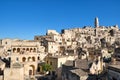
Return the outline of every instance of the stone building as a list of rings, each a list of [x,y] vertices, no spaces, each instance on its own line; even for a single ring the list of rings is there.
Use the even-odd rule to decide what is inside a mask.
[[[2,57],[0,58],[4,58],[10,62],[9,67],[8,67],[3,70],[4,72],[4,80],[9,80],[7,79],[15,80],[13,79],[17,80],[21,80],[19,79],[23,80],[29,78],[31,76],[35,76],[33,75],[37,74],[38,66],[39,63],[44,61],[44,59],[47,54],[46,52],[45,54],[45,47],[43,46],[41,46],[40,42],[35,41],[31,40],[26,40],[10,39],[3,39],[1,43],[2,43],[1,46],[1,50],[0,48],[1,54],[5,54],[0,56]],[[19,67],[19,69],[15,67],[14,69],[13,65],[17,63],[18,63],[23,66],[21,67]],[[18,76],[18,78],[13,78],[15,77],[17,77],[13,75],[10,77],[7,76],[9,76],[12,74],[12,73]],[[15,74],[15,72],[16,72],[19,71],[21,72],[19,73],[20,75]],[[20,78],[20,76],[23,76],[23,79]],[[11,72],[8,74],[7,73],[7,72]],[[7,78],[5,77],[9,77],[8,78]]]
[[[99,20],[96,16],[95,21],[94,25],[96,25],[92,27],[90,26],[84,26],[83,28],[79,28],[65,29],[61,30],[61,33],[56,32],[58,31],[52,30],[48,30],[47,35],[43,36],[35,36],[35,40],[39,41],[40,42],[42,43],[40,44],[44,44],[46,51],[46,52],[51,53],[56,53],[54,52],[60,53],[61,51],[61,46],[62,48],[64,47],[66,51],[69,47],[70,50],[70,48],[74,50],[78,47],[87,48],[93,48],[98,49],[102,47],[109,47],[109,43],[110,45],[114,45],[117,40],[117,43],[120,39],[120,34],[119,34],[120,32],[118,26],[119,25],[109,26],[102,26],[99,24]],[[57,49],[54,49],[55,47]],[[49,45],[50,47],[48,47]],[[49,48],[51,47],[51,49]],[[54,48],[52,48],[53,46]],[[51,44],[48,44],[49,43]]]
[[[55,30],[48,30],[46,34],[46,35],[39,36],[39,35],[34,37],[34,40],[29,40],[9,39],[4,39],[0,40],[0,56],[3,60],[4,58],[10,61],[10,68],[6,68],[4,72],[5,72],[5,76],[5,80],[7,80],[9,78],[6,78],[6,77],[11,75],[12,73],[14,74],[15,69],[19,71],[19,70],[24,71],[19,73],[19,74],[23,74],[25,75],[20,75],[25,77],[34,76],[37,72],[38,64],[39,64],[45,60],[45,64],[46,63],[52,66],[52,71],[56,71],[58,75],[59,79],[61,77],[59,76],[61,72],[57,69],[61,68],[64,63],[66,63],[67,60],[73,60],[76,58],[77,54],[77,49],[81,48],[84,49],[93,49],[93,51],[89,52],[89,50],[86,54],[86,51],[83,50],[79,56],[79,60],[75,60],[75,62],[84,66],[85,67],[87,67],[82,64],[84,61],[86,66],[87,65],[89,56],[95,56],[94,58],[96,57],[95,54],[100,53],[100,56],[101,54],[103,59],[103,57],[107,58],[109,57],[111,58],[112,53],[109,54],[110,50],[113,50],[113,54],[114,52],[114,47],[116,53],[116,47],[117,49],[120,45],[120,31],[118,25],[110,26],[102,26],[99,24],[99,20],[96,16],[94,23],[94,26],[84,26],[83,28],[79,28],[63,29],[60,34]],[[67,79],[72,80],[78,80],[84,78],[84,79],[87,78],[86,72],[83,70],[82,66],[75,64],[72,67],[72,68],[69,66],[63,67],[68,69],[64,69],[69,73],[62,73],[63,74],[62,76],[63,80]],[[100,59],[99,58],[97,64],[96,61],[91,61],[93,62],[91,67],[90,68],[90,73],[95,74],[101,70],[102,70],[103,64]],[[14,67],[16,63],[20,63],[16,65],[20,67],[19,68]],[[9,79],[10,79],[13,80],[18,78],[12,78],[13,74]],[[52,55],[47,57],[46,58],[47,55]],[[7,72],[11,72],[7,74],[6,75]],[[103,50],[106,49],[108,50]]]
[[[62,80],[87,80],[88,76],[88,61],[84,59],[84,60],[77,59],[74,61],[70,61],[72,60],[67,61],[62,67]]]
[[[24,68],[23,65],[17,62],[13,64],[12,64],[10,68],[5,68],[4,73],[4,80],[25,80],[24,72]]]
[[[5,64],[1,59],[0,62],[0,80],[3,80],[4,78],[4,74]]]
[[[120,80],[120,62],[118,61],[114,64],[109,65],[107,70],[108,76],[108,80]]]
[[[57,75],[57,79],[60,80],[61,80],[61,74],[62,70],[60,69],[62,69],[62,65],[66,63],[66,61],[70,60],[74,60],[78,57],[74,56],[49,56],[45,58],[45,63],[49,64],[50,66],[51,64],[52,70],[51,68],[51,72],[55,72]]]
[[[42,56],[41,56],[39,52],[38,54],[39,49],[38,51],[39,47],[39,43],[34,41],[14,41],[16,42],[12,42],[11,47],[11,54],[9,56],[11,62],[11,66],[12,65],[17,62],[19,62],[19,63],[24,65],[24,74],[27,75],[27,76],[36,74],[38,66],[38,62],[40,61]]]

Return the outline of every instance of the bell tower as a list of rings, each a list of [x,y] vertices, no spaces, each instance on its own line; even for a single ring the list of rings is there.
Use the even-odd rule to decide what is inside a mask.
[[[95,19],[95,28],[99,27],[99,21],[97,16]]]

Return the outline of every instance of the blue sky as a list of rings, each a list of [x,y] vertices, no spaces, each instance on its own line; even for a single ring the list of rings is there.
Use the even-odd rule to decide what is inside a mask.
[[[66,29],[70,28],[88,26],[93,26],[94,28],[94,18],[97,16],[99,19],[100,25],[109,26],[117,24],[120,26],[120,1],[118,0],[0,0],[0,39],[6,38],[10,38],[29,39],[34,39],[34,36],[37,35],[45,35],[47,30],[50,29],[54,29],[58,31],[59,33],[61,30],[62,29]]]

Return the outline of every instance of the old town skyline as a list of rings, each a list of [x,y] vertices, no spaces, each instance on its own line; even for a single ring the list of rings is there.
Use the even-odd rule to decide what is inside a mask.
[[[0,37],[1,39],[8,38],[12,38],[29,39],[33,39],[34,37],[34,35],[45,35],[47,30],[52,29],[57,30],[55,31],[60,32],[62,28],[63,29],[74,28],[74,27],[81,28],[85,26],[90,26],[94,27],[94,18],[97,16],[99,19],[101,27],[102,26],[104,25],[105,26],[113,25],[117,24],[120,25],[120,13],[119,0],[112,0],[108,1],[102,0],[101,1],[97,0],[93,0],[89,1],[81,0],[71,1],[57,0],[47,1],[49,0],[41,1],[43,0],[37,1],[39,0],[31,1],[33,0],[25,1],[17,0],[16,2],[15,0],[7,1],[8,0],[3,1],[1,0],[0,3],[0,12],[1,10],[0,17]]]

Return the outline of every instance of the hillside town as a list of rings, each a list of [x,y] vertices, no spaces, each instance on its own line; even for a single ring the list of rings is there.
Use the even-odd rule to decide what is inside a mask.
[[[99,19],[96,17],[94,21],[94,26],[85,26],[81,28],[75,28],[65,29],[61,30],[61,33],[59,33],[55,30],[48,30],[45,35],[34,35],[34,40],[29,40],[9,39],[10,38],[0,40],[0,80],[120,80],[120,31],[118,25],[110,26],[103,26],[99,25]]]

